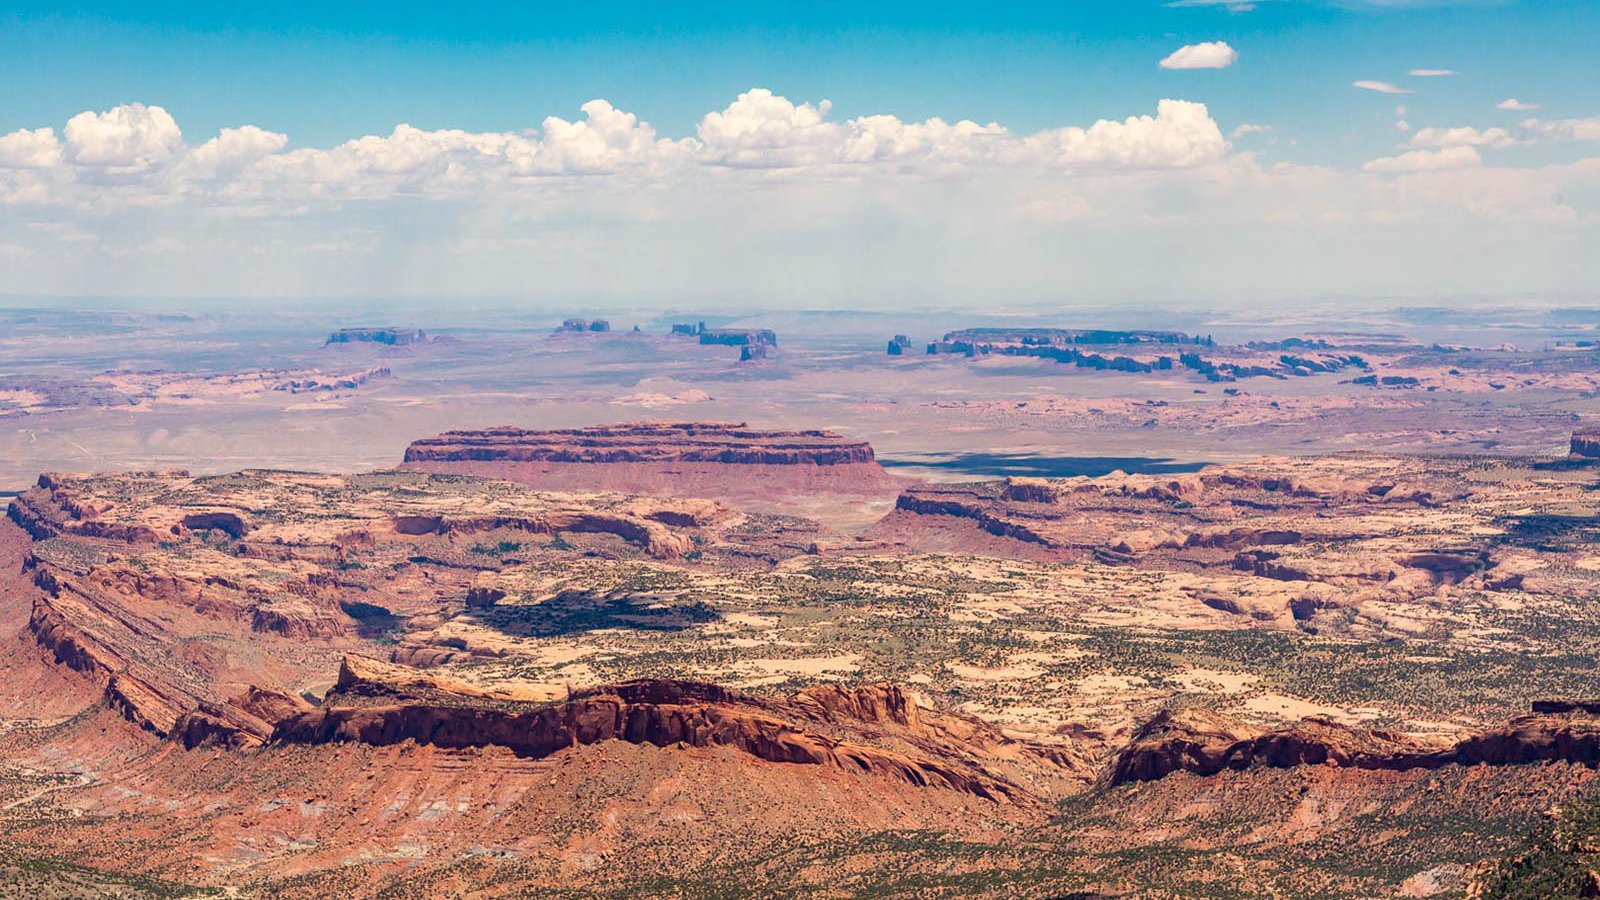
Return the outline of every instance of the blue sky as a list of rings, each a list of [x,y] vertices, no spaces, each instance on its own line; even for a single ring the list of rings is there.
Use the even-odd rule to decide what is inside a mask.
[[[1247,198],[1225,209],[1240,239],[1293,217],[1313,220],[1319,203],[1366,190],[1373,199],[1292,236],[1303,254],[1336,225],[1345,266],[1377,253],[1381,272],[1400,272],[1396,240],[1436,267],[1454,253],[1424,221],[1397,233],[1397,222],[1421,214],[1403,180],[1416,174],[1441,225],[1462,227],[1436,199],[1450,193],[1440,171],[1457,171],[1478,212],[1527,211],[1526,232],[1478,235],[1480,247],[1581,241],[1591,235],[1594,188],[1584,162],[1600,152],[1583,123],[1600,115],[1600,4],[1575,0],[1461,2],[1392,0],[1210,2],[820,3],[241,4],[0,2],[0,143],[13,133],[11,176],[0,144],[1,234],[0,291],[217,291],[222,272],[187,284],[130,267],[127,237],[164,237],[164,253],[200,252],[179,210],[195,202],[209,215],[249,194],[252,241],[268,230],[291,263],[294,246],[361,245],[381,256],[454,241],[475,251],[522,236],[506,223],[564,214],[604,251],[603,221],[636,230],[691,214],[670,205],[622,213],[609,185],[591,177],[557,190],[547,177],[519,209],[454,192],[429,208],[455,217],[459,230],[398,229],[381,204],[444,196],[437,182],[356,183],[371,172],[393,177],[395,161],[351,163],[293,157],[410,125],[427,133],[540,134],[547,115],[577,123],[581,104],[599,97],[651,129],[634,149],[682,139],[706,144],[705,119],[755,87],[856,132],[859,117],[998,123],[1015,138],[1154,114],[1162,99],[1197,102],[1221,141],[1152,157],[1150,148],[1062,156],[1051,173],[990,164],[955,188],[945,144],[917,162],[926,179],[908,187],[904,155],[886,154],[870,170],[784,148],[706,161],[707,147],[633,153],[628,163],[583,161],[564,174],[644,177],[663,195],[706,188],[690,180],[711,177],[737,219],[757,210],[786,219],[845,177],[858,180],[849,212],[829,208],[853,229],[903,229],[908,260],[932,229],[950,241],[961,223],[929,221],[934,192],[967,189],[980,201],[1040,193],[1060,200],[1046,225],[1016,236],[1025,245],[1053,229],[1114,217],[1118,190],[1136,191],[1150,239],[1194,267],[1204,264],[1203,241],[1160,230],[1219,203],[1219,178],[1269,197],[1303,192],[1303,207],[1288,212]],[[77,114],[160,107],[161,120],[134,127],[149,153],[119,143],[85,151],[63,128]],[[223,130],[249,125],[273,137],[197,182],[189,154]],[[1570,266],[1547,247],[1525,257],[1537,289],[1571,291],[1591,288],[1592,266]],[[704,167],[786,171],[785,191],[810,171],[813,191],[779,211],[760,206],[772,179],[736,184]],[[1164,69],[1158,63],[1182,46],[1224,41],[1236,57],[1224,68]],[[979,268],[1018,273],[1017,292],[1035,297],[1050,282],[1048,261],[991,258]],[[305,275],[261,290],[368,294],[394,290],[380,281],[321,284],[306,261]],[[442,178],[490,152],[465,139],[412,164]],[[761,243],[806,253],[838,250],[799,223]],[[1413,270],[1393,289],[1467,291],[1475,282]],[[485,257],[495,276],[461,283],[470,293],[516,290],[516,267]],[[702,157],[694,176],[660,175],[664,159],[679,152]],[[129,117],[89,121],[99,139],[116,141]],[[762,287],[744,274],[709,291],[740,295]],[[1096,281],[1106,294],[1146,292],[1137,279]],[[669,270],[660,291],[680,296],[696,284]],[[1385,282],[1347,279],[1329,290],[1380,290]],[[649,281],[603,288],[606,297],[648,290]],[[1219,273],[1235,273],[1246,260],[1236,251],[1217,263]],[[660,259],[671,259],[673,235],[659,225]],[[996,228],[1036,228],[1013,220],[995,207]],[[985,280],[977,269],[959,279],[964,291]],[[1353,87],[1354,82],[1386,83],[1400,94]],[[1228,294],[1221,274],[1202,293]],[[292,186],[270,179],[292,167]],[[1270,290],[1266,279],[1239,296]],[[1511,97],[1527,108],[1496,109]],[[581,288],[580,272],[560,289]]]
[[[1204,101],[1227,123],[1269,121],[1302,144],[1300,159],[1349,162],[1389,142],[1387,98],[1348,88],[1357,79],[1378,79],[1415,88],[1406,101],[1419,121],[1493,120],[1488,108],[1508,96],[1536,96],[1553,115],[1594,115],[1600,4],[1592,2],[1322,3],[1264,0],[1244,14],[1215,3],[1176,8],[1144,0],[1014,3],[824,3],[285,3],[263,4],[127,3],[4,3],[0,27],[0,130],[57,123],[78,112],[134,101],[162,104],[190,131],[208,132],[248,122],[286,133],[298,144],[324,145],[405,122],[428,128],[512,129],[600,96],[649,120],[665,134],[690,134],[700,116],[754,85],[797,98],[830,98],[840,116],[890,112],[904,118],[991,119],[1021,130],[1124,114],[1162,95]],[[1240,51],[1239,63],[1221,72],[1162,72],[1154,62],[1182,44],[1223,39]],[[1422,81],[1405,76],[1413,68],[1452,68],[1461,75]]]

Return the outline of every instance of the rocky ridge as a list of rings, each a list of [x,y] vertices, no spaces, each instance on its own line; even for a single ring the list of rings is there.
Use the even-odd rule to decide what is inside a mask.
[[[744,423],[692,422],[640,422],[543,431],[504,427],[475,431],[454,431],[413,442],[404,453],[403,470],[500,478],[546,490],[567,491],[605,490],[652,496],[711,498],[743,509],[829,520],[830,509],[853,526],[864,526],[884,510],[901,484],[883,470],[869,444],[826,431],[770,431],[750,428]],[[874,501],[869,509],[858,501],[863,498]]]
[[[904,690],[892,685],[808,688],[783,701],[759,699],[706,683],[645,679],[581,690],[555,705],[529,703],[432,677],[406,667],[347,656],[336,685],[321,708],[296,713],[279,720],[270,737],[274,743],[317,744],[356,742],[379,746],[409,741],[452,749],[499,746],[527,758],[543,758],[567,748],[613,740],[658,746],[728,747],[768,762],[824,766],[931,788],[957,791],[1000,802],[1028,802],[1034,798],[1028,789],[983,767],[983,757],[1019,758],[1077,779],[1085,776],[1084,762],[1063,750],[1018,744],[974,720],[922,714]],[[879,746],[886,738],[901,744],[903,751]]]
[[[1113,761],[1106,776],[1111,784],[1156,780],[1179,771],[1205,776],[1257,766],[1280,768],[1324,765],[1345,768],[1396,771],[1438,768],[1449,765],[1522,765],[1545,762],[1575,763],[1594,768],[1600,765],[1600,719],[1591,710],[1595,705],[1544,701],[1535,703],[1535,714],[1514,719],[1505,726],[1454,739],[1418,737],[1391,731],[1355,727],[1320,717],[1308,717],[1283,728],[1261,729],[1219,713],[1201,709],[1164,710],[1140,728]]]

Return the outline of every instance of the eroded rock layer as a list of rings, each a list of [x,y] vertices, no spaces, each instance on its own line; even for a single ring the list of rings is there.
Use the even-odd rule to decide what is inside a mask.
[[[824,766],[924,787],[952,790],[996,801],[1020,802],[1034,799],[1028,790],[983,768],[980,760],[1004,747],[1046,769],[1062,769],[1070,777],[1082,776],[1088,769],[1068,754],[1015,744],[974,720],[956,720],[953,728],[940,716],[925,724],[911,699],[898,686],[872,685],[847,690],[831,686],[802,691],[786,701],[761,700],[705,683],[647,679],[581,691],[556,705],[522,703],[434,679],[404,667],[347,657],[337,685],[324,707],[288,716],[277,723],[271,740],[278,743],[317,744],[352,742],[381,746],[409,741],[447,748],[503,747],[523,757],[542,758],[571,747],[615,740],[657,746],[728,747],[768,762]],[[886,737],[899,741],[909,753],[873,745]]]
[[[454,431],[412,443],[404,455],[405,464],[481,461],[573,463],[695,463],[832,466],[875,463],[871,446],[824,431],[775,432],[751,429],[743,423],[688,423],[631,423],[576,429],[538,431],[505,427],[476,431]]]
[[[1449,765],[1524,765],[1549,762],[1575,763],[1593,768],[1600,764],[1600,718],[1588,710],[1595,704],[1569,704],[1544,701],[1535,703],[1535,714],[1516,719],[1504,726],[1455,739],[1425,738],[1385,730],[1360,728],[1313,716],[1281,729],[1262,729],[1218,713],[1198,709],[1166,710],[1140,728],[1129,745],[1118,754],[1109,773],[1110,784],[1156,780],[1179,771],[1205,776],[1257,766],[1280,768],[1323,765],[1359,769],[1396,771],[1435,769]]]
[[[548,490],[604,490],[658,496],[713,498],[744,508],[817,516],[817,506],[837,497],[880,499],[886,506],[898,485],[880,466],[870,445],[826,431],[763,431],[740,423],[682,422],[678,423],[630,423],[561,430],[527,430],[511,427],[451,432],[413,442],[405,452],[402,469],[501,478]]]
[[[1570,445],[1570,453],[1575,456],[1594,458],[1600,458],[1600,430],[1586,429],[1574,433],[1571,438]]]

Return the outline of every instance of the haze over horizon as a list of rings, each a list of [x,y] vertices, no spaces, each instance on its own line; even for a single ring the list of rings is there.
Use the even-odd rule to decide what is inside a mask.
[[[666,14],[643,4],[599,4],[575,11],[492,4],[461,12],[348,4],[337,9],[191,10],[176,4],[9,4],[0,14],[0,295],[46,298],[392,298],[414,303],[525,301],[555,308],[917,309],[958,305],[1026,310],[1048,303],[1255,306],[1288,298],[1399,297],[1470,303],[1529,298],[1578,303],[1600,295],[1600,134],[1599,65],[1587,44],[1600,29],[1600,9],[1580,2],[1175,2],[1016,4],[976,11],[897,4],[774,11],[703,3]]]

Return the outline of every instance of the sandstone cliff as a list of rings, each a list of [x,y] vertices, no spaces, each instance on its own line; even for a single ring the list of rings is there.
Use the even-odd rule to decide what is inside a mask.
[[[1312,716],[1284,729],[1260,729],[1215,712],[1195,709],[1164,710],[1137,731],[1128,745],[1117,754],[1107,775],[1110,783],[1157,780],[1179,770],[1205,776],[1257,766],[1280,768],[1313,765],[1382,770],[1434,769],[1449,765],[1516,765],[1560,761],[1595,767],[1600,764],[1600,720],[1579,704],[1539,704],[1541,710],[1561,709],[1518,718],[1502,727],[1454,740],[1417,737],[1384,730],[1366,729]]]
[[[351,656],[343,663],[337,685],[323,708],[290,715],[277,723],[270,740],[284,744],[358,743],[381,746],[409,741],[447,748],[504,747],[523,757],[541,758],[571,747],[615,740],[656,746],[727,747],[769,762],[823,766],[915,785],[956,791],[1000,802],[1030,802],[1032,793],[979,763],[996,745],[1011,743],[977,722],[925,723],[914,702],[901,689],[888,685],[810,688],[785,701],[761,700],[705,683],[645,679],[582,691],[561,704],[541,705],[505,700],[484,691],[396,665]],[[1060,753],[1040,752],[1031,757],[1040,766],[1063,767],[1074,761]],[[889,733],[914,752],[887,749],[873,742]]]

